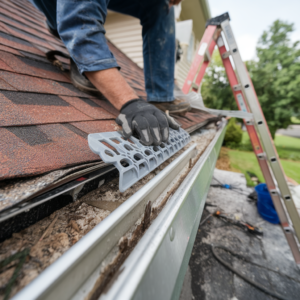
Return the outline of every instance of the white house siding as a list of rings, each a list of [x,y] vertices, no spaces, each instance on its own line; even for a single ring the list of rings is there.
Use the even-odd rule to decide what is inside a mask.
[[[142,28],[139,20],[130,16],[119,14],[120,13],[109,12],[105,24],[106,33],[106,37],[116,46],[131,59],[143,69],[143,51],[142,32]]]
[[[199,44],[199,41],[197,41],[191,45],[181,45],[181,47],[183,51],[180,61],[177,62],[175,66],[175,77],[177,81],[178,87],[182,88],[189,71],[190,68],[195,54],[195,52]],[[192,49],[187,49],[190,48]]]
[[[180,88],[182,88],[188,73],[190,68],[191,63],[189,62],[184,58],[183,58],[178,62],[177,63],[175,67],[175,78],[177,83]]]

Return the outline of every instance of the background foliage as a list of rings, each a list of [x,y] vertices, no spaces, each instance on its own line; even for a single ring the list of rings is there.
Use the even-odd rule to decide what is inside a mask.
[[[243,135],[243,132],[240,125],[236,123],[236,119],[235,118],[231,118],[228,123],[227,128],[224,139],[224,145],[230,148],[234,148],[238,146],[241,143]]]
[[[273,138],[277,129],[284,128],[291,124],[291,117],[300,119],[300,56],[299,41],[292,43],[290,39],[290,35],[294,29],[294,25],[277,19],[266,31],[264,31],[258,42],[256,50],[257,59],[246,62],[247,67],[268,124]],[[229,83],[218,51],[214,51],[212,62],[205,75],[201,91],[204,102],[207,107],[219,109],[237,109]]]

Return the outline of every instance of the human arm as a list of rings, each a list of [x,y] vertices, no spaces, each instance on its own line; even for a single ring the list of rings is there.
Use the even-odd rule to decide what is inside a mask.
[[[109,70],[90,72],[85,72],[85,74],[95,87],[100,90],[103,95],[120,111],[120,114],[116,120],[117,123],[123,127],[123,136],[128,139],[135,132],[140,138],[141,142],[145,145],[159,145],[163,142],[167,142],[169,135],[169,128],[178,129],[179,127],[175,120],[164,113],[151,104],[138,98],[136,94],[116,68],[108,69]]]
[[[123,126],[124,136],[127,138],[135,131],[139,133],[142,142],[148,145],[153,144],[157,145],[168,138],[168,121],[164,121],[166,118],[164,114],[152,105],[143,101],[146,105],[141,112],[135,102],[125,107],[123,106],[130,101],[138,98],[135,92],[118,71],[118,65],[113,55],[109,49],[104,36],[105,32],[103,25],[105,21],[106,11],[106,2],[102,0],[79,1],[67,0],[57,0],[57,13],[58,31],[72,58],[75,62],[80,72],[85,74],[93,84],[121,113],[120,115],[124,115],[123,119],[117,118],[117,122]],[[125,128],[126,124],[125,119],[131,128]],[[145,129],[149,136],[142,135]],[[152,136],[156,131],[160,132],[157,136]],[[141,118],[139,118],[144,112],[148,112]],[[166,131],[167,135],[161,133]],[[162,113],[165,117],[160,117]]]
[[[123,105],[127,102],[138,97],[133,89],[129,85],[124,78],[116,68],[112,68],[106,70],[89,72],[85,72],[85,74],[95,87],[112,103],[114,107],[120,111]]]

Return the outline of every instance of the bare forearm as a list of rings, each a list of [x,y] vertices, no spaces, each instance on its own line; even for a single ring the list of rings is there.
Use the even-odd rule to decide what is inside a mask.
[[[124,78],[116,68],[104,70],[101,71],[85,72],[85,74],[95,87],[112,103],[116,109],[120,110],[123,105],[127,102],[138,97],[135,92],[128,84]]]

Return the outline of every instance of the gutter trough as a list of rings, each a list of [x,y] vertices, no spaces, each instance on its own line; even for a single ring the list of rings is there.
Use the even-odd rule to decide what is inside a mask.
[[[150,299],[179,299],[181,289],[201,217],[215,166],[223,140],[225,132],[225,125],[218,133],[189,173],[175,193],[170,199],[158,216],[153,222],[125,262],[121,267],[122,271],[115,282],[111,287],[108,292],[100,297],[101,300],[112,299]]]
[[[119,274],[108,291],[100,296],[101,299],[178,299],[202,213],[215,165],[225,133],[225,122],[221,127],[211,142],[187,175],[176,191],[171,197],[122,265]],[[191,146],[144,186],[115,210],[28,285],[12,298],[16,300],[31,299],[84,299],[79,296],[86,294],[87,282],[94,282],[92,276],[99,276],[99,272],[95,272],[110,252],[143,214],[146,206],[149,202],[153,203],[176,177],[189,163],[196,153],[196,144]]]

